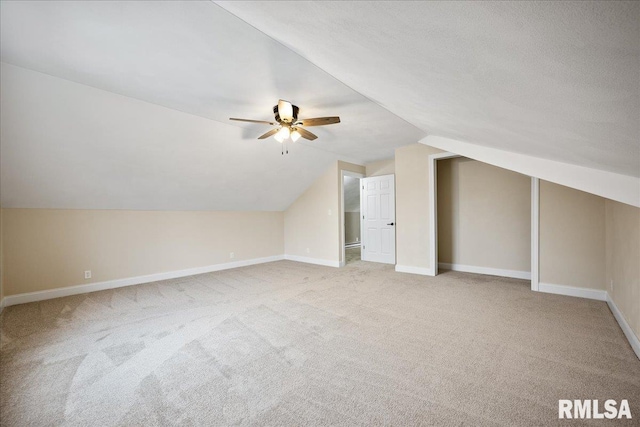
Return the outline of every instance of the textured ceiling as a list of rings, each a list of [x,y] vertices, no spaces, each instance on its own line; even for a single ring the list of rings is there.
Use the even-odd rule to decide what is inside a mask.
[[[243,129],[13,66],[4,63],[1,69],[2,95],[0,99],[2,154],[1,178],[3,207],[90,209],[183,210],[283,210],[335,161],[334,154],[299,144],[291,146],[289,155],[282,155],[278,142],[244,141],[242,137]]]
[[[294,14],[306,19],[283,19],[291,9],[290,2],[217,2],[223,7],[300,54],[348,85],[428,133],[513,152],[634,176],[640,175],[640,2],[570,2],[297,2]]]
[[[264,133],[268,128],[228,121],[229,116],[273,120],[272,108],[280,97],[300,106],[300,118],[339,115],[343,122],[339,125],[313,129],[320,138],[312,143],[314,147],[338,153],[344,157],[365,162],[392,156],[394,147],[415,142],[425,134],[348,87],[297,54],[211,2],[2,2],[1,50],[3,61],[12,64],[239,127],[246,126],[245,138],[251,139]]]
[[[145,138],[143,129],[126,136],[129,146],[121,151],[123,138],[115,142],[117,128],[110,137],[97,122],[80,136],[54,128],[50,134],[41,122],[27,121],[32,112],[27,106],[23,124],[5,118],[17,106],[4,102],[2,152],[2,207],[46,207],[160,209],[252,209],[279,210],[284,209],[327,168],[330,161],[341,159],[362,163],[392,156],[395,147],[416,142],[427,134],[358,93],[307,60],[212,2],[1,2],[0,45],[2,62],[208,119],[211,132],[208,142],[212,153],[200,159],[148,157],[149,144],[130,138]],[[272,138],[263,143],[255,139],[270,127],[228,121],[229,116],[273,120],[272,107],[280,97],[300,106],[300,118],[339,115],[343,123],[310,129],[320,137],[315,141],[300,141],[298,151],[280,159],[280,145]],[[72,155],[55,157],[57,166],[37,169],[28,156],[10,157],[17,153],[51,154],[51,150]],[[70,111],[89,108],[88,99],[98,95],[78,89],[68,90],[82,93],[85,98],[69,96]],[[115,102],[113,111],[101,110],[106,123],[127,129]],[[180,194],[163,194],[158,188],[173,188],[174,177],[180,177]],[[208,163],[206,177],[188,159]],[[47,193],[30,186],[36,180],[46,183]],[[110,181],[110,196],[94,191]],[[164,147],[181,152],[187,149],[182,141],[175,140],[176,147]],[[273,159],[263,155],[268,146],[278,156]],[[37,126],[41,131],[36,141],[29,126]],[[55,83],[43,93],[54,93],[62,83]],[[24,88],[16,87],[12,93],[19,99]],[[80,165],[90,165],[91,173],[85,175]],[[166,128],[165,134],[177,133],[176,128]],[[165,124],[158,118],[159,133]],[[87,150],[87,136],[94,151]],[[146,171],[144,179],[139,179],[140,171]],[[46,104],[50,99],[32,101]],[[137,108],[148,111],[151,106]]]
[[[362,163],[393,156],[394,148],[416,142],[429,133],[492,148],[640,177],[640,6],[639,2],[295,2],[295,19],[291,19],[292,2],[10,2],[0,2],[0,53],[9,70],[2,77],[2,207],[283,210],[337,158]],[[269,119],[277,98],[289,99],[301,107],[300,117],[340,115],[342,124],[315,129],[319,140],[299,143],[289,156],[282,156],[275,140],[255,141],[266,127],[228,122],[228,116]]]

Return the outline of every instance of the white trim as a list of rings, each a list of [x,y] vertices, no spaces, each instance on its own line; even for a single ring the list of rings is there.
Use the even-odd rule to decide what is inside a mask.
[[[607,293],[606,301],[610,309],[621,328],[628,341],[636,355],[640,360],[640,340],[634,332],[609,294]]]
[[[531,188],[531,272],[526,272],[494,269],[481,267],[458,265],[462,268],[471,268],[475,270],[457,270],[450,268],[456,271],[464,271],[482,274],[487,274],[531,280],[531,289],[535,291],[538,290],[539,277],[539,179],[532,177]],[[449,152],[443,152],[429,155],[428,167],[429,169],[429,230],[430,264],[432,266],[432,276],[438,275],[438,267],[444,265],[444,263],[438,263],[438,244],[437,221],[437,160],[450,158],[461,157],[461,155]],[[479,270],[490,271],[494,272],[482,272]],[[421,143],[427,144],[422,139]]]
[[[531,291],[539,291],[539,224],[540,202],[540,186],[538,178],[532,177],[531,180]]]
[[[365,178],[364,174],[359,173],[341,169],[340,172],[340,196],[341,224],[339,224],[339,228],[341,247],[340,259],[339,263],[339,267],[343,267],[346,263],[345,246],[345,217],[344,194],[344,178],[347,176],[353,177],[361,179]],[[362,239],[362,220],[360,220],[361,236]],[[360,197],[362,197],[362,191],[360,185]]]
[[[440,159],[445,159],[459,157],[461,155],[449,152],[430,154],[428,161],[429,175],[429,209],[430,253],[430,266],[431,276],[436,276],[438,273],[438,247],[437,243],[438,239],[437,234],[437,165],[436,161]]]
[[[319,265],[333,267],[339,267],[341,266],[339,261],[335,261],[313,258],[305,257],[294,255],[284,255],[284,259],[287,260],[306,263]]]
[[[604,290],[599,290],[552,284],[539,283],[539,292],[591,299],[601,301],[605,301],[615,318],[632,348],[638,358],[640,359],[640,340],[628,323],[608,292]]]
[[[330,261],[289,255],[268,257],[195,268],[115,280],[84,285],[72,286],[45,291],[26,293],[5,297],[0,300],[0,314],[4,308],[9,306],[98,291],[182,277],[276,261],[285,259],[295,261],[335,267],[339,266],[334,261]],[[636,355],[640,360],[640,341],[628,323],[607,291],[559,285],[540,283],[540,292],[606,301],[609,307]],[[395,265],[396,272],[433,276],[431,269],[409,266]],[[444,268],[451,264],[440,263]]]
[[[15,295],[7,296],[3,299],[3,305],[8,307],[14,305],[40,301],[62,297],[135,285],[189,276],[259,264],[282,260],[285,259],[283,255],[273,256],[213,265],[147,275],[113,280],[88,284],[64,287],[50,290],[25,293]]]
[[[633,176],[629,176],[592,168],[550,160],[488,147],[467,142],[431,135],[429,135],[418,142],[446,151],[454,152],[464,156],[503,168],[594,194],[610,199],[635,206],[640,208],[640,178]]]
[[[448,270],[472,273],[514,278],[518,279],[531,280],[532,272],[500,269],[457,264],[443,263],[439,263],[439,268],[448,269]]]
[[[544,283],[540,282],[538,291],[546,293],[570,296],[603,301],[607,301],[607,293],[605,290],[601,290],[577,287]]]
[[[415,267],[411,266],[400,265],[396,265],[395,267],[395,271],[397,272],[414,274],[430,276],[434,276],[432,269],[428,268]]]

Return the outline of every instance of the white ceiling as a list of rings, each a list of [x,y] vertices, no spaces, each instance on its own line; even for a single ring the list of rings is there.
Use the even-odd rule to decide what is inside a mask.
[[[292,2],[220,2],[221,6],[210,2],[4,2],[0,3],[0,53],[3,62],[125,96],[107,94],[15,68],[13,79],[25,83],[9,90],[2,84],[2,207],[158,209],[283,210],[336,159],[365,162],[392,157],[396,147],[416,142],[429,133],[485,146],[640,177],[640,4],[626,2],[296,2],[292,20]],[[268,128],[229,122],[230,116],[270,120],[277,98],[288,99],[301,107],[300,117],[340,115],[342,124],[312,129],[320,138],[314,142],[304,142],[288,156],[282,156],[274,139],[261,143],[254,139]],[[88,102],[94,100],[103,120],[93,120]],[[23,85],[42,84],[42,96]],[[128,121],[125,110],[140,120]]]
[[[281,155],[280,144],[274,141],[264,142],[243,140],[243,129],[17,67],[3,63],[0,71],[2,84],[0,137],[2,141],[2,207],[90,209],[183,210],[283,210],[335,161],[334,154],[299,144],[291,146],[289,155]]]
[[[122,141],[92,135],[95,152],[88,151],[85,136],[100,133],[101,128],[87,129],[83,137],[66,137],[53,131],[57,140],[43,128],[38,140],[29,140],[25,135],[33,130],[12,121],[2,140],[2,207],[51,207],[143,209],[216,209],[283,210],[323,172],[332,160],[342,159],[360,163],[392,157],[395,147],[417,142],[425,133],[358,93],[307,60],[212,2],[1,2],[0,47],[3,62],[211,120],[209,127],[216,130],[209,140],[211,154],[198,160],[208,164],[206,177],[193,170],[193,164],[175,157],[156,159],[163,167],[147,164],[148,145],[135,139],[124,152],[118,149]],[[300,106],[300,118],[339,115],[343,123],[331,126],[309,128],[320,137],[315,142],[301,141],[307,155],[295,151],[281,159],[279,144],[273,138],[263,144],[255,139],[270,127],[228,121],[229,116],[273,120],[272,107],[280,97]],[[9,163],[14,153],[25,152],[44,154],[54,149],[74,155],[56,157],[58,170],[30,169],[35,164],[25,156],[18,157],[22,163]],[[175,176],[184,177],[180,194],[161,194],[152,188],[170,188]],[[118,106],[112,112],[104,110],[107,121],[117,128]],[[95,192],[111,180],[111,197]],[[34,179],[46,183],[47,193],[31,187]],[[92,174],[83,174],[82,164],[92,165]],[[277,157],[260,156],[268,146]],[[2,113],[7,115],[14,106],[6,102]],[[141,170],[147,170],[144,180],[136,179]],[[230,186],[210,192],[222,182]],[[175,151],[187,150],[176,142]],[[127,165],[115,170],[113,164]],[[141,129],[137,137],[145,138]]]
[[[391,157],[395,146],[416,142],[425,134],[348,87],[302,57],[213,3],[209,2],[146,2],[63,2],[2,2],[1,52],[3,61],[30,69],[239,127],[246,127],[245,138],[251,139],[267,131],[268,127],[230,122],[228,117],[237,117],[273,120],[272,108],[281,97],[300,106],[300,118],[333,115],[341,116],[342,124],[311,129],[320,137],[312,146],[337,153],[344,157],[364,162]]]
[[[304,19],[285,19],[291,9],[290,2],[217,2],[223,7],[300,54],[345,83],[428,133],[495,148],[640,177],[640,2],[509,2],[296,2],[295,15]]]

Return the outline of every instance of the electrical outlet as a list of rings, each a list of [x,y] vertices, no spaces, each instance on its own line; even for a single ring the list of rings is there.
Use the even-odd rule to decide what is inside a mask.
[[[356,237],[356,242],[359,242],[359,237]]]
[[[92,274],[90,270],[88,270],[84,272],[84,278],[87,279],[91,279],[92,275]]]
[[[328,213],[328,215],[331,216],[332,214],[332,212],[329,208]]]
[[[611,279],[610,282],[610,287],[611,291],[613,291],[614,285],[613,279]]]
[[[236,257],[235,256],[234,252],[230,252],[229,256],[231,260],[232,259]]]
[[[310,248],[306,248],[306,253],[310,253]]]

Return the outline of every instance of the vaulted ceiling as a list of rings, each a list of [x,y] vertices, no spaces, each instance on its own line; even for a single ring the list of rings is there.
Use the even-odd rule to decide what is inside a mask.
[[[640,176],[640,2],[547,2],[445,2],[300,2],[294,7],[296,19],[286,19],[291,6],[290,2],[217,2],[223,7],[305,57],[348,85],[428,133],[491,147],[628,175]]]
[[[1,2],[1,51],[6,70],[3,74],[2,179],[2,207],[245,210],[283,210],[337,159],[361,163],[392,157],[395,147],[416,142],[427,134],[363,96],[307,60],[212,2]],[[273,120],[272,108],[280,97],[300,106],[300,117],[341,116],[341,124],[309,129],[319,136],[314,142],[301,140],[291,147],[289,156],[282,156],[280,144],[272,138],[263,142],[255,139],[270,127],[228,121],[229,116]],[[77,87],[48,77],[53,76],[85,86]],[[158,109],[157,105],[185,114],[177,115]],[[29,89],[34,85],[43,86],[40,95]],[[47,75],[22,72],[13,65]],[[125,110],[138,119],[128,121]],[[47,125],[65,122],[69,127]],[[110,94],[99,94],[98,88]]]
[[[361,163],[391,157],[396,147],[416,142],[428,134],[459,139],[470,143],[640,177],[640,4],[619,2],[296,2],[293,11],[291,2],[49,2],[1,2],[1,58],[4,63],[2,77],[2,207],[160,209],[283,210],[337,158]],[[313,129],[319,140],[297,143],[285,157],[273,138],[262,143],[254,139],[269,128],[230,122],[228,116],[271,120],[271,108],[281,97],[301,106],[300,117],[340,115],[342,124]]]

